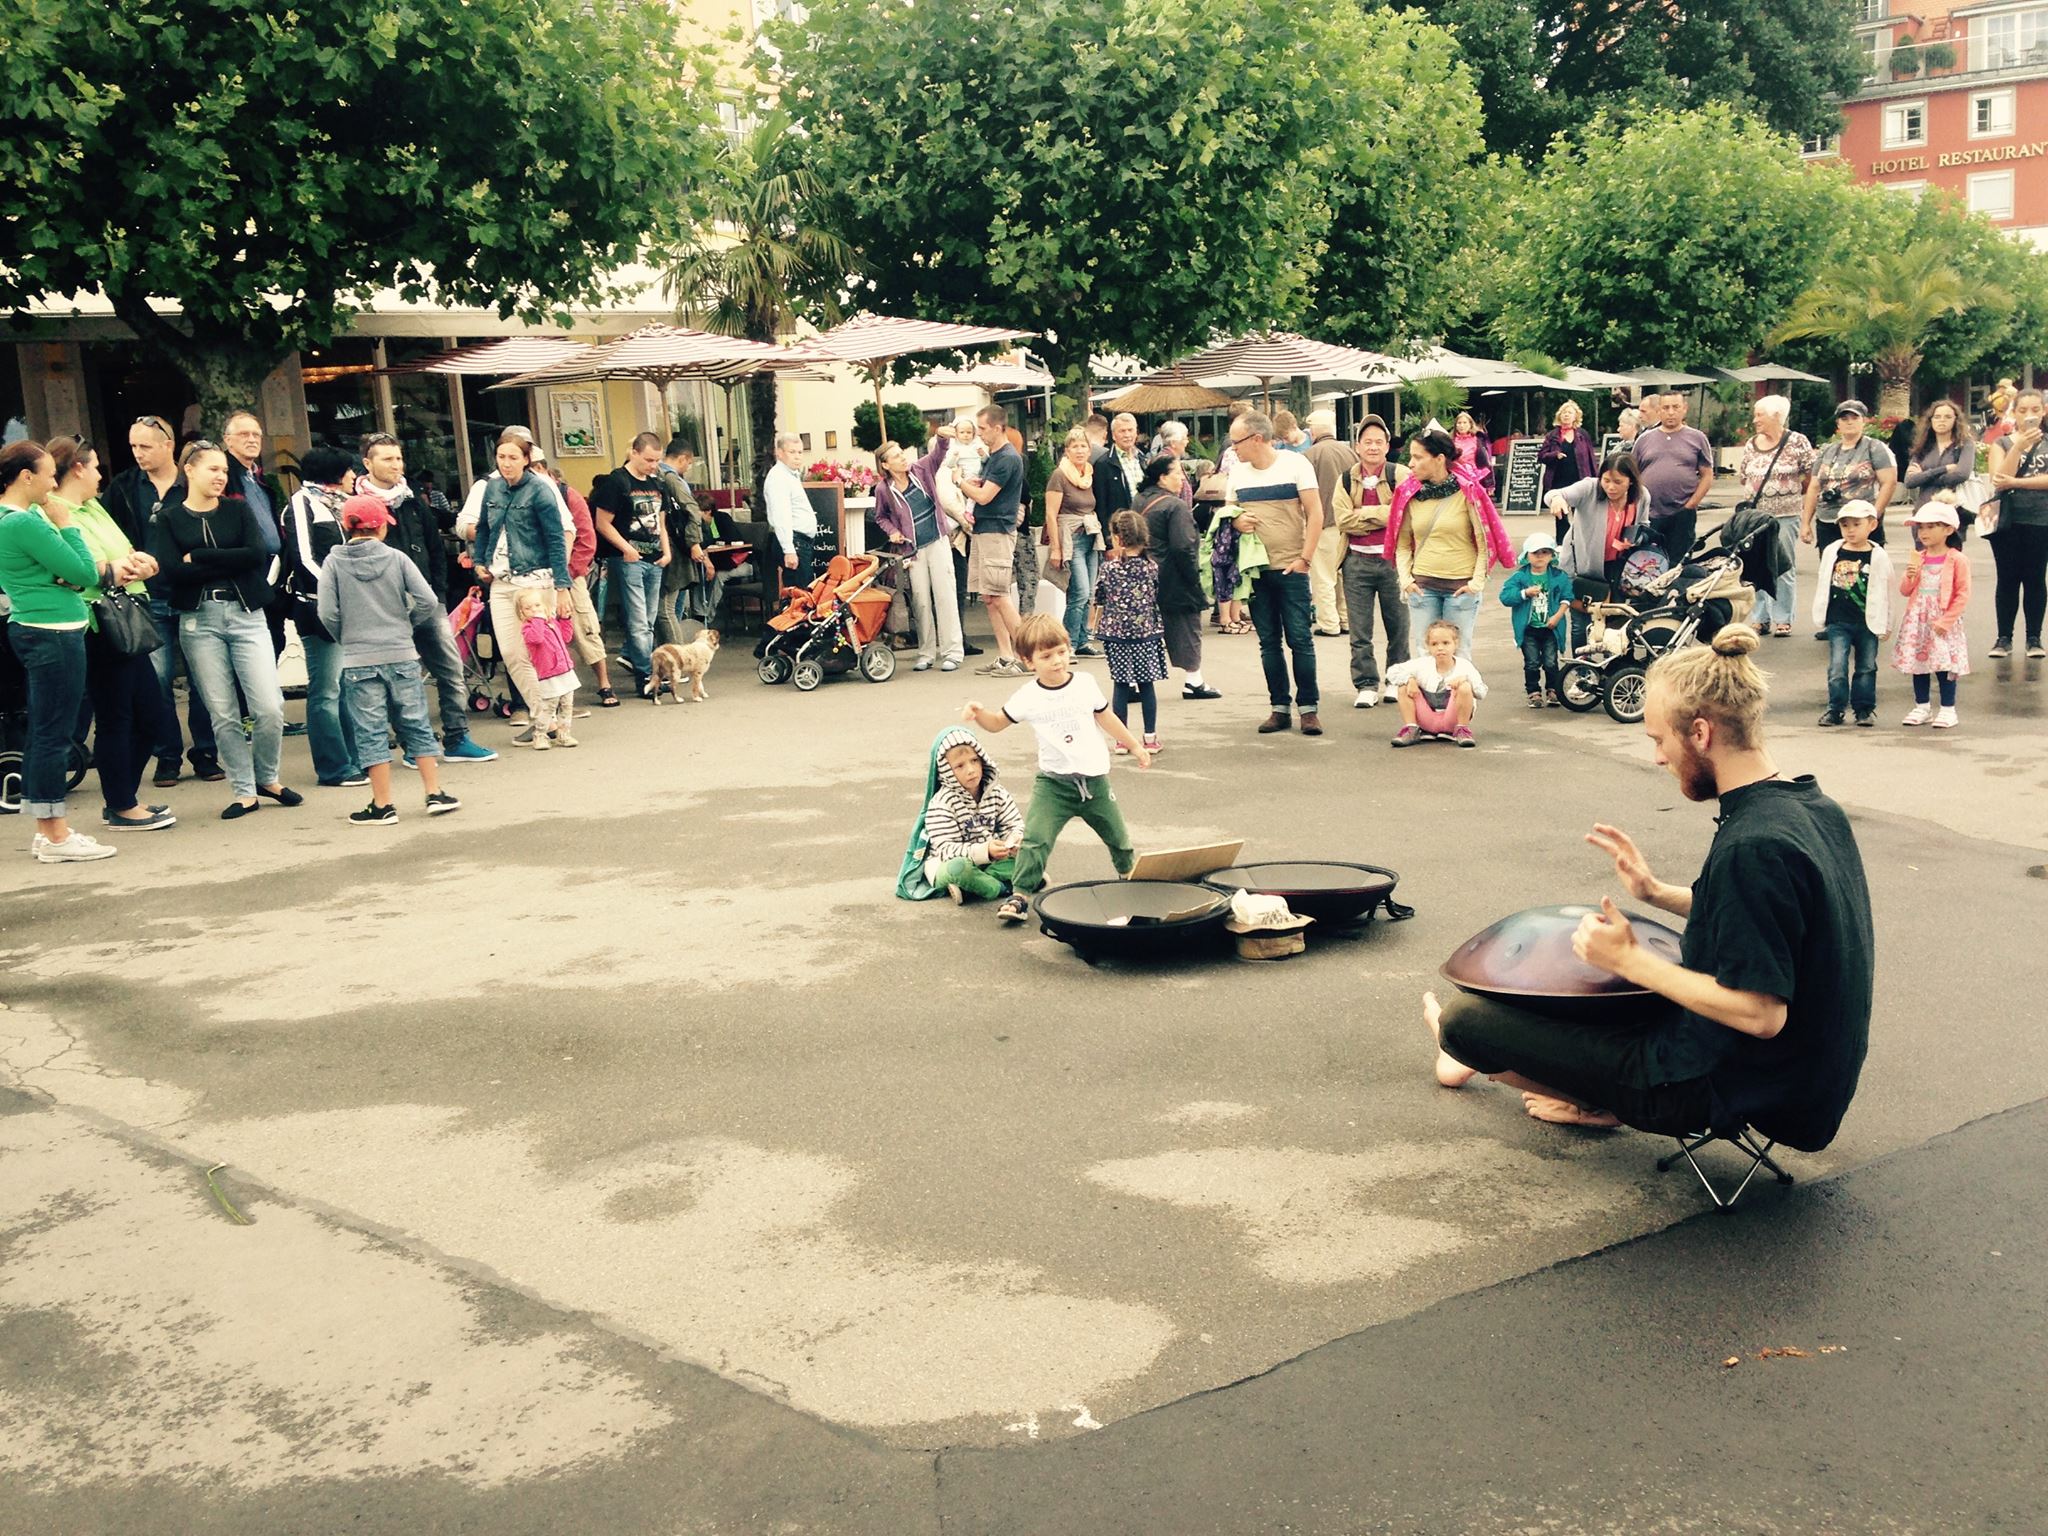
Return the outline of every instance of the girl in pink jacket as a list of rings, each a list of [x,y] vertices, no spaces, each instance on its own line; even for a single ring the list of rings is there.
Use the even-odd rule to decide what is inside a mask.
[[[1970,569],[1964,554],[1947,547],[1947,536],[1959,526],[1955,506],[1936,500],[1915,510],[1907,519],[1917,542],[1900,583],[1900,593],[1907,601],[1895,642],[1893,666],[1912,677],[1916,703],[1902,722],[1909,727],[1931,723],[1936,730],[1957,725],[1956,696],[1958,678],[1970,670],[1962,620],[1970,594]],[[1940,707],[1936,712],[1930,700],[1930,680],[1938,676]]]

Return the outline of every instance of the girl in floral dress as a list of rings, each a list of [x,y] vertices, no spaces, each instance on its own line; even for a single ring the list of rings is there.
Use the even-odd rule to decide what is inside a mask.
[[[1149,531],[1144,517],[1130,509],[1117,512],[1110,521],[1111,550],[1097,579],[1095,591],[1096,617],[1093,627],[1104,644],[1113,684],[1111,709],[1127,724],[1127,712],[1133,700],[1140,706],[1143,730],[1142,743],[1148,752],[1158,753],[1156,683],[1168,677],[1168,667],[1158,595],[1158,567],[1149,552]],[[1113,749],[1121,755],[1128,750],[1117,744]]]
[[[1955,506],[1937,500],[1915,510],[1907,520],[1917,543],[1899,587],[1907,601],[1895,643],[1893,666],[1912,677],[1916,703],[1902,722],[1909,727],[1931,723],[1935,729],[1953,728],[1958,722],[1956,703],[1957,680],[1970,670],[1962,621],[1970,593],[1970,568],[1963,554],[1947,547],[1947,537],[1960,524]],[[1931,704],[1931,681],[1938,678],[1940,710]]]

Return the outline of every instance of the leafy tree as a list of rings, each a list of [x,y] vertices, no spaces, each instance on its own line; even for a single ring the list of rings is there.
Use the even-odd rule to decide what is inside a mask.
[[[538,0],[298,0],[289,9],[242,0],[104,0],[86,26],[61,0],[16,0],[0,55],[0,173],[12,189],[12,217],[0,222],[0,313],[42,297],[101,289],[143,346],[190,379],[210,420],[254,399],[261,379],[294,350],[322,344],[378,289],[544,320],[599,292],[604,274],[633,257],[663,211],[688,208],[709,144],[698,96],[679,82],[671,11],[655,0],[622,0],[596,9]],[[150,299],[174,301],[176,316],[157,314]]]
[[[1556,133],[1587,125],[1597,113],[1629,106],[1695,108],[1710,102],[1731,103],[1796,138],[1833,131],[1840,121],[1836,101],[1855,93],[1868,66],[1854,39],[1851,8],[1837,0],[1722,0],[1712,5],[1649,5],[1637,0],[1418,0],[1422,12],[1456,32],[1461,53],[1475,71],[1484,107],[1488,147],[1537,162]]]
[[[1793,143],[1722,104],[1693,111],[1659,111],[1626,123],[1598,116],[1578,143],[1559,138],[1513,214],[1513,228],[1498,258],[1496,334],[1503,343],[1602,368],[1704,365],[1742,360],[1807,286],[1834,234],[1847,182],[1839,170],[1807,168]]]
[[[835,323],[840,317],[839,298],[856,258],[846,242],[816,220],[824,198],[822,185],[784,111],[773,109],[750,114],[751,127],[725,140],[707,189],[715,226],[664,262],[665,279],[683,317],[716,332],[772,343],[792,329],[799,316]],[[777,397],[773,374],[753,374],[746,385],[755,461],[752,479],[759,481],[772,461]]]
[[[923,414],[916,406],[907,402],[888,404],[886,415],[889,440],[912,450],[913,458],[921,454],[928,437]],[[870,452],[876,451],[883,440],[877,430],[876,408],[872,401],[861,401],[855,406],[852,440],[855,447]]]
[[[983,7],[970,0],[817,0],[801,28],[770,29],[786,78],[781,97],[806,141],[806,158],[834,195],[834,221],[868,269],[855,292],[880,310],[1033,329],[1044,338],[1033,349],[1078,397],[1091,352],[1118,351],[1162,358],[1206,342],[1215,328],[1242,328],[1300,314],[1330,222],[1329,186],[1340,167],[1353,187],[1371,185],[1363,159],[1407,135],[1367,126],[1385,91],[1370,84],[1376,57],[1396,58],[1422,24],[1407,16],[1359,14],[1358,0],[1302,9],[1280,0],[1044,0],[1032,5]],[[1444,107],[1399,96],[1435,123]]]
[[[1911,384],[1936,321],[1965,312],[1973,303],[2012,306],[2010,297],[1997,290],[1972,294],[1944,247],[1930,240],[1897,248],[1882,248],[1851,265],[1831,267],[1804,293],[1772,335],[1774,341],[1813,339],[1832,343],[1856,358],[1868,358],[1880,381],[1879,417],[1890,418],[1911,414]]]

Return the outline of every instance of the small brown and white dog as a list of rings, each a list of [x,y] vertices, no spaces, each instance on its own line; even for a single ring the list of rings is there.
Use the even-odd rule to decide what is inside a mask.
[[[703,683],[720,644],[719,631],[706,629],[688,645],[667,644],[657,647],[652,654],[651,682],[653,702],[658,705],[663,702],[662,691],[665,682],[678,701],[683,701],[682,681],[687,678],[691,684],[690,701],[709,700]]]

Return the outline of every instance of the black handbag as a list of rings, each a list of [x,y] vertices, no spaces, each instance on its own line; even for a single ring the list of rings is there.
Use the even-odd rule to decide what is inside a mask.
[[[131,657],[148,655],[161,647],[163,638],[144,600],[119,587],[107,591],[92,605],[101,642],[117,654]]]
[[[318,638],[332,643],[333,637],[319,619],[317,578],[296,563],[288,565],[282,584],[288,606],[288,615],[299,636]]]

